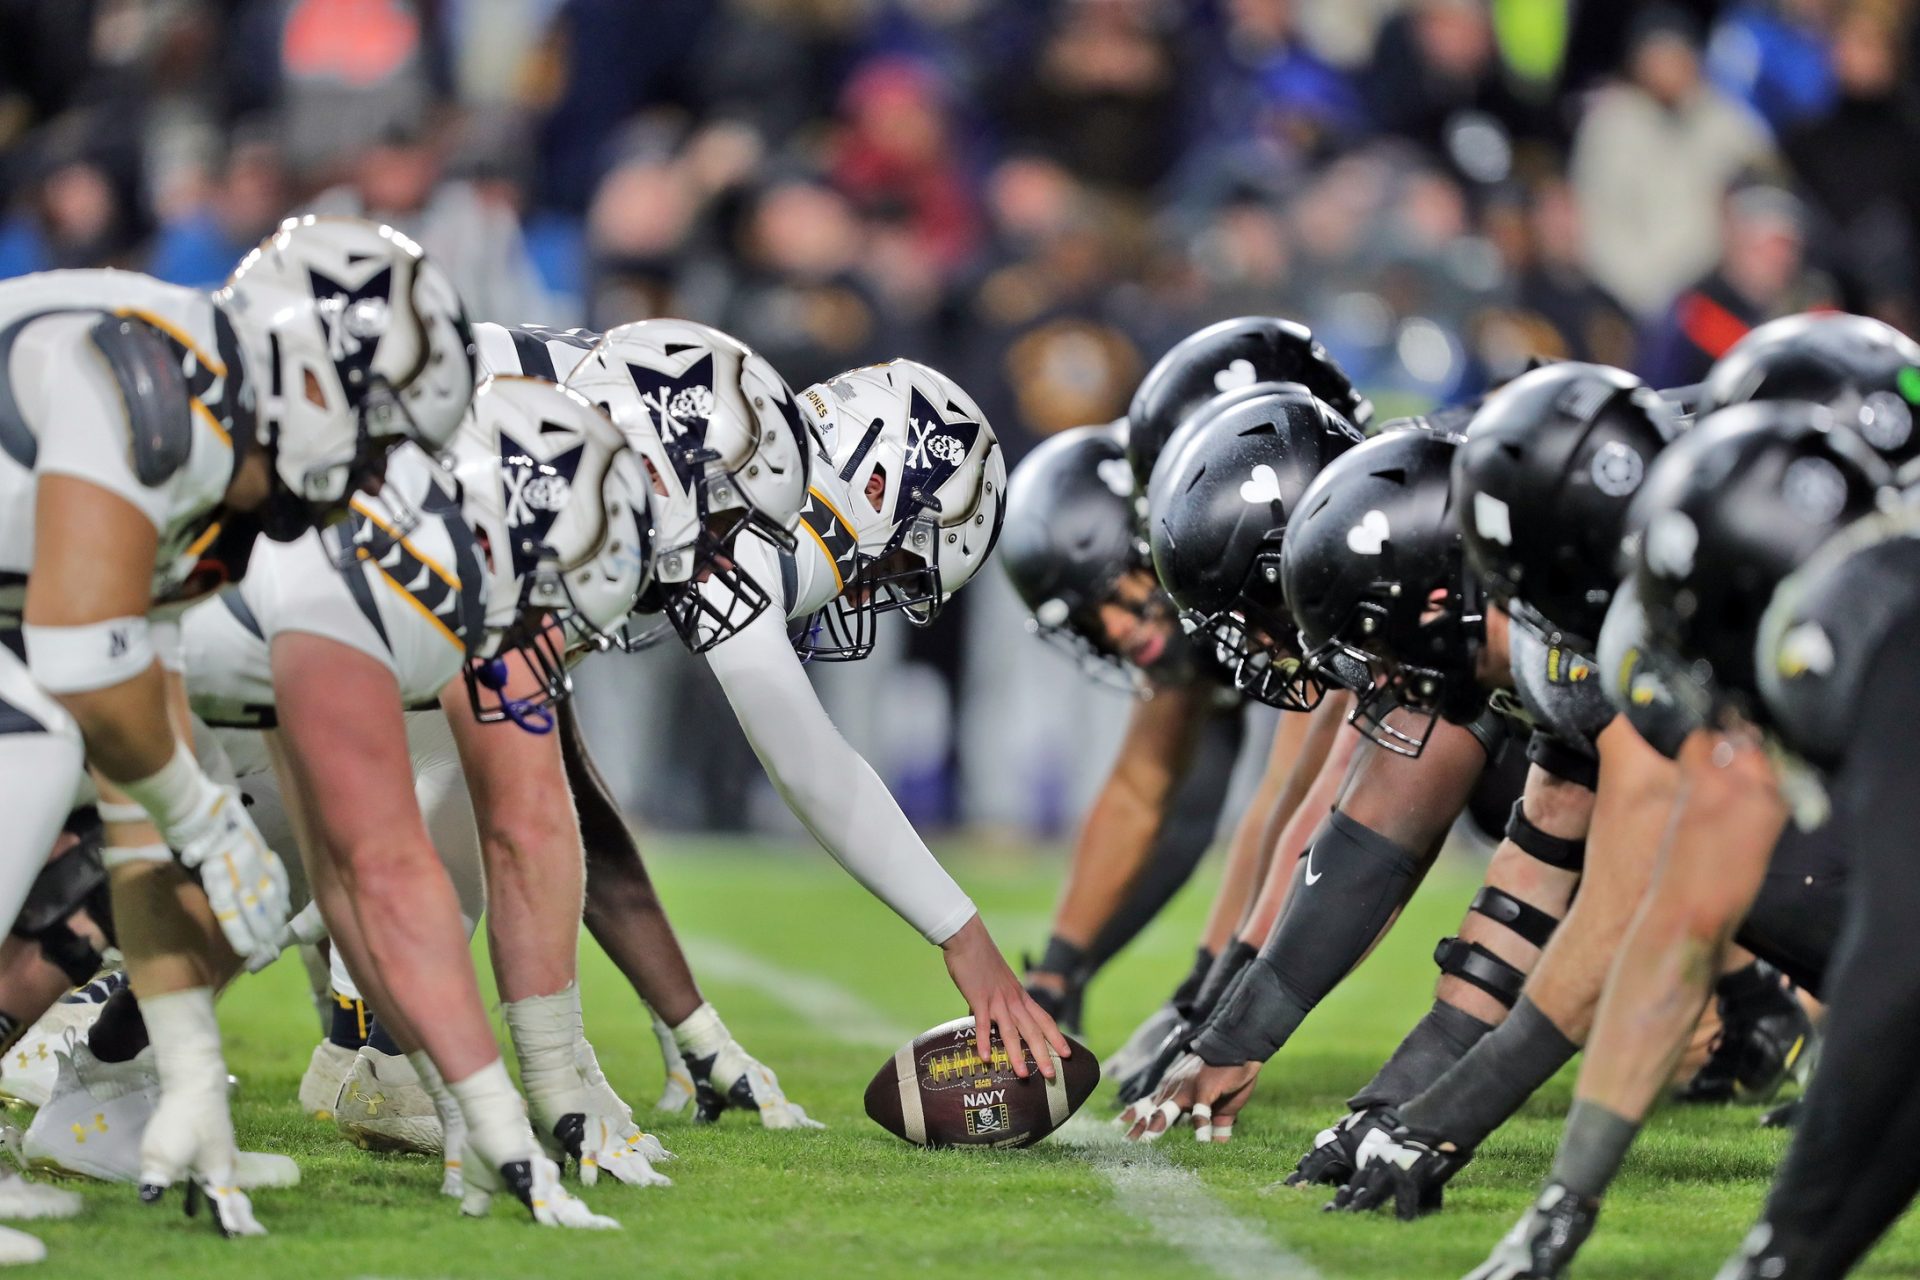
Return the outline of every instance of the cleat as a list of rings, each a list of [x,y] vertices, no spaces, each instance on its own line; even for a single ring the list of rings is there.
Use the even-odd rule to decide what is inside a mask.
[[[348,1139],[364,1150],[388,1152],[414,1152],[438,1157],[443,1155],[444,1132],[431,1095],[426,1091],[413,1067],[404,1056],[387,1055],[369,1047],[361,1047],[343,1080],[333,1110],[334,1123]]]
[[[323,1039],[315,1047],[299,1087],[298,1098],[303,1111],[315,1120],[328,1121],[334,1119],[334,1108],[344,1083],[356,1060],[356,1051]]]
[[[1733,1002],[1721,1000],[1722,1027],[1713,1042],[1709,1058],[1689,1080],[1676,1091],[1676,1101],[1691,1104],[1715,1104],[1737,1102],[1753,1105],[1768,1104],[1789,1080],[1803,1084],[1811,1069],[1815,1036],[1810,1019],[1792,991],[1781,984]]]
[[[0,1226],[0,1265],[22,1265],[43,1261],[46,1256],[46,1246],[39,1240],[27,1233]]]
[[[58,1000],[0,1060],[0,1095],[37,1107],[44,1106],[51,1094],[55,1075],[55,1055],[85,1041],[86,1035],[99,1016],[108,996],[125,982],[124,974],[116,972],[75,990]]]

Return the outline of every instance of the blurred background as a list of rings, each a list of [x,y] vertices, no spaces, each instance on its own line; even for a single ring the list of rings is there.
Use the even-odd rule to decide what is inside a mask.
[[[217,285],[243,251],[291,211],[364,213],[406,229],[451,271],[476,319],[595,327],[672,314],[725,328],[769,357],[796,389],[851,366],[904,354],[937,365],[972,391],[1015,460],[1048,433],[1121,415],[1141,375],[1178,337],[1211,320],[1258,311],[1304,320],[1388,416],[1456,400],[1513,374],[1531,354],[1606,360],[1669,386],[1693,381],[1752,324],[1796,309],[1841,305],[1914,331],[1920,270],[1920,117],[1911,70],[1920,40],[1909,0],[941,0],[0,0],[0,277],[56,267],[130,266],[182,284]],[[1049,836],[1070,825],[1112,756],[1127,706],[1027,635],[1009,589],[991,568],[925,633],[897,623],[869,662],[812,671],[836,719],[927,827]],[[792,830],[701,665],[677,653],[595,658],[579,675],[604,764],[638,817],[663,829]]]

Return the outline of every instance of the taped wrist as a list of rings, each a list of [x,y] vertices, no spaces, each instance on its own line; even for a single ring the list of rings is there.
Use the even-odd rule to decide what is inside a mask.
[[[702,1003],[696,1011],[672,1029],[673,1040],[684,1058],[712,1058],[733,1039],[711,1003]]]
[[[522,1085],[538,1112],[556,1105],[560,1111],[575,1110],[574,1100],[582,1086],[575,1063],[579,1000],[577,985],[571,983],[559,993],[504,1003],[503,1010],[520,1067]]]
[[[176,741],[174,752],[166,765],[144,778],[120,784],[121,789],[149,815],[167,844],[175,846],[185,843],[180,830],[210,812],[223,797],[219,789],[204,772],[188,747]]]
[[[1197,996],[1212,968],[1215,958],[1215,952],[1203,946],[1196,950],[1194,966],[1173,993],[1170,1002],[1176,1009],[1186,1009]]]
[[[1422,862],[1413,852],[1335,810],[1299,864],[1284,912],[1256,960],[1249,964],[1233,994],[1212,1015],[1195,1046],[1209,1062],[1264,1060],[1288,1040],[1303,1019],[1365,955],[1395,912],[1404,905],[1416,883]],[[1199,1039],[1206,1039],[1216,1058],[1209,1058]]]
[[[1550,866],[1569,871],[1579,871],[1583,868],[1587,840],[1558,837],[1546,832],[1526,818],[1523,799],[1514,802],[1504,837],[1524,852]]]
[[[71,626],[22,625],[29,671],[40,688],[54,695],[86,693],[119,685],[146,672],[155,661],[150,624],[146,617],[124,617]]]
[[[502,1061],[497,1058],[462,1080],[446,1082],[467,1128],[468,1140],[481,1158],[494,1168],[516,1161],[531,1160],[541,1153],[527,1118],[524,1102],[514,1087]]]
[[[1181,1010],[1183,1018],[1192,1025],[1205,1022],[1212,1014],[1240,974],[1258,953],[1258,948],[1236,937],[1214,960],[1190,1006]]]
[[[1399,1107],[1435,1083],[1494,1027],[1445,1001],[1438,1001],[1406,1036],[1380,1071],[1363,1089],[1348,1100],[1349,1109],[1359,1111],[1381,1106]]]
[[[138,1004],[155,1052],[155,1061],[163,1091],[172,1094],[217,1097],[222,1109],[227,1105],[227,1077],[211,988],[197,987],[149,997]]]
[[[1507,1019],[1480,1040],[1478,1044],[1429,1088],[1399,1109],[1406,1124],[1417,1131],[1441,1135],[1467,1151],[1477,1147],[1483,1139],[1519,1109],[1530,1096],[1574,1056],[1578,1049],[1529,998],[1522,996]]]

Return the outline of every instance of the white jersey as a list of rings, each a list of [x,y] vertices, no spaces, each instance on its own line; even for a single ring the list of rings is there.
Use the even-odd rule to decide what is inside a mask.
[[[507,326],[491,323],[478,323],[473,326],[482,372],[486,375],[519,375],[563,384],[602,335],[587,329],[554,330],[535,325]]]
[[[0,630],[18,626],[34,552],[35,499],[40,475],[70,475],[108,490],[140,509],[160,534],[153,598],[161,602],[181,583],[192,553],[213,537],[213,514],[232,478],[236,455],[232,436],[254,430],[237,343],[227,322],[204,293],[165,284],[137,273],[96,270],[40,273],[0,283]]]
[[[183,623],[188,692],[195,712],[211,726],[268,727],[275,723],[270,650],[274,636],[288,631],[320,635],[361,651],[393,672],[406,707],[432,706],[480,641],[484,630],[486,578],[476,537],[462,518],[445,473],[411,444],[393,454],[385,481],[422,512],[420,521],[405,537],[396,537],[380,499],[356,494],[348,521],[284,544],[261,541],[242,583],[188,610]],[[345,549],[350,540],[363,548],[363,557],[349,561]]]

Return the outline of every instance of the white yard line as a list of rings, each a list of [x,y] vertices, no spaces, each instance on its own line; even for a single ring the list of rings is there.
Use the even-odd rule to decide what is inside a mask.
[[[1172,1163],[1158,1147],[1128,1144],[1113,1126],[1082,1111],[1054,1135],[1108,1182],[1119,1211],[1145,1224],[1158,1240],[1225,1280],[1322,1280],[1318,1272],[1308,1263],[1275,1244],[1260,1227],[1239,1216],[1210,1193],[1195,1173]],[[698,973],[721,981],[753,987],[771,996],[844,1042],[891,1049],[918,1033],[898,1025],[857,994],[821,977],[785,968],[716,938],[682,938]]]

